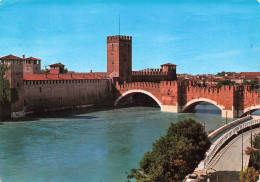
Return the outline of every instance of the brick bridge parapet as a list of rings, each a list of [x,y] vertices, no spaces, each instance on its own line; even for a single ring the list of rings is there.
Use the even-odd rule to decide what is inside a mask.
[[[120,84],[116,83],[116,87],[120,94],[116,97],[115,106],[120,104],[118,103],[123,102],[123,98],[128,97],[136,93],[142,93],[148,95],[154,99],[158,104],[161,108],[161,111],[178,113],[181,112],[192,112],[199,103],[203,102],[207,102],[213,104],[219,108],[222,112],[222,117],[226,117],[230,118],[239,117],[246,115],[246,114],[255,110],[260,109],[260,92],[252,91],[249,86],[222,86],[221,88],[211,87],[198,87],[195,82],[166,81],[161,81],[160,83],[148,82],[136,82]]]

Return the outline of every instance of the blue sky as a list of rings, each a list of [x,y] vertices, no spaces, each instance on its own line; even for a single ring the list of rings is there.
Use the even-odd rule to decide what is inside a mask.
[[[42,59],[42,67],[57,62],[64,62],[68,69],[81,72],[90,70],[97,71],[106,71],[106,35],[118,35],[118,19],[119,13],[121,18],[121,34],[133,36],[133,71],[148,68],[159,68],[160,64],[171,62],[178,65],[177,72],[194,74],[201,73],[216,73],[220,71],[260,71],[260,3],[256,0],[172,0],[168,1],[116,0],[84,0],[0,0],[0,56],[11,54],[19,56],[23,55],[36,57]]]

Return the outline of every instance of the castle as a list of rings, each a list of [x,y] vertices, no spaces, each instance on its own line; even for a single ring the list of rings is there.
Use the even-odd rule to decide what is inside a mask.
[[[19,96],[19,100],[12,104],[9,112],[5,111],[0,112],[0,116],[5,117],[11,116],[14,117],[21,117],[28,113],[40,112],[44,111],[69,108],[74,107],[85,107],[94,105],[98,103],[103,103],[111,98],[113,82],[114,83],[147,82],[173,81],[177,79],[176,72],[176,65],[169,63],[161,65],[161,69],[149,69],[138,71],[132,71],[132,37],[119,35],[115,36],[107,36],[107,73],[93,73],[67,74],[64,73],[64,65],[60,63],[50,65],[50,74],[41,74],[41,59],[31,57],[25,58],[25,55],[18,57],[11,54],[0,58],[0,64],[7,64],[10,68],[5,75],[8,80],[9,80],[11,88],[15,88],[17,91]]]

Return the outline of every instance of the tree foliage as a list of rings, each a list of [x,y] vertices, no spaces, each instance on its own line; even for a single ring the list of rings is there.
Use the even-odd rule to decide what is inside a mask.
[[[260,169],[260,134],[259,134],[255,136],[254,139],[253,144],[253,148],[250,154],[250,158],[249,165],[255,168],[256,169]]]
[[[259,89],[258,81],[256,80],[252,80],[250,81],[244,80],[242,84],[243,85],[250,85],[251,87],[251,89]]]
[[[240,178],[240,182],[252,182],[257,181],[259,173],[254,167],[248,167],[250,168],[246,168],[244,171],[240,171],[239,178]]]
[[[4,77],[5,73],[9,68],[8,66],[4,64],[0,64],[0,104],[4,106],[5,105],[9,103],[10,101],[11,103],[11,90],[9,81]]]
[[[0,64],[0,105],[4,106],[9,105],[12,103],[16,102],[19,98],[18,97],[18,93],[16,89],[14,88],[10,88],[10,84],[8,79],[4,76],[6,72],[9,68],[6,64]]]
[[[234,72],[229,72],[221,71],[223,72],[219,72],[218,71],[217,76],[222,76],[222,77],[226,75],[229,76],[233,75]]]
[[[223,85],[227,85],[231,86],[237,84],[233,81],[229,80],[221,80],[221,82],[220,80],[216,86],[218,88],[222,87]]]
[[[207,136],[202,125],[198,123],[191,119],[175,124],[171,123],[170,127],[167,130],[166,135],[161,137],[160,139],[153,143],[152,151],[149,151],[145,153],[142,159],[139,163],[139,169],[132,169],[130,175],[128,175],[128,178],[135,178],[139,182],[171,182],[180,180],[184,179],[187,174],[192,173],[199,163],[205,156],[205,152],[209,149],[210,145],[210,141]]]

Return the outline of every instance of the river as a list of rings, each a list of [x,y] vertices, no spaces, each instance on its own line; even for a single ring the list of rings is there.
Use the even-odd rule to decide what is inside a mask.
[[[206,130],[213,130],[225,124],[226,118],[221,118],[220,111],[214,105],[198,105],[196,113],[178,114],[161,112],[159,108],[149,107],[133,107],[91,112],[79,111],[52,113],[45,117],[28,117],[21,121],[17,122],[6,122],[0,124],[0,179],[4,182],[83,182],[122,182],[127,181],[125,172],[132,168],[137,168],[138,162],[146,151],[151,149],[152,143],[162,135],[164,135],[170,123],[184,120],[186,118],[192,118],[199,122],[204,123]],[[229,122],[234,119],[228,119]]]

